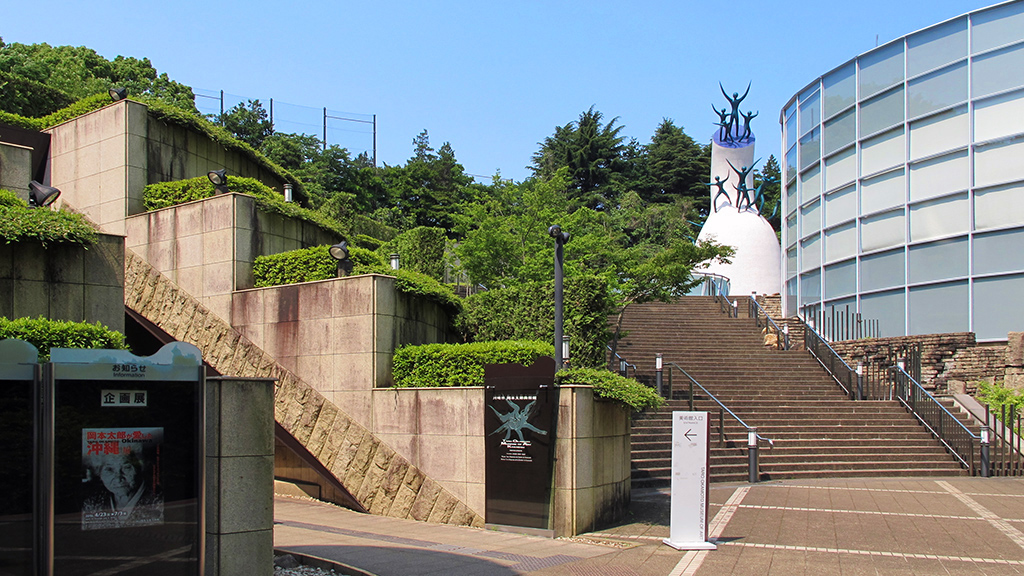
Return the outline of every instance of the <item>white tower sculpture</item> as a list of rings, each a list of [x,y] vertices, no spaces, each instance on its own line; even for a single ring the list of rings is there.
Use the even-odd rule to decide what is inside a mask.
[[[781,248],[775,232],[766,218],[760,214],[764,204],[762,189],[764,182],[757,188],[753,188],[755,138],[750,128],[750,122],[758,113],[741,113],[739,105],[749,91],[749,84],[744,94],[733,93],[732,98],[722,89],[733,110],[714,109],[720,120],[717,124],[720,128],[712,135],[712,152],[710,182],[711,205],[710,212],[698,236],[698,241],[708,240],[736,249],[730,264],[713,263],[704,271],[722,275],[730,279],[730,294],[745,295],[753,292],[772,294],[779,292],[780,280]]]

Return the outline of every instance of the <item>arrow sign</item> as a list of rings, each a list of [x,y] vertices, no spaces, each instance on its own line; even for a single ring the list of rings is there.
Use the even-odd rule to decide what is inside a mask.
[[[691,429],[684,433],[684,437],[688,440],[690,440],[698,436],[695,434],[691,434],[692,429]]]

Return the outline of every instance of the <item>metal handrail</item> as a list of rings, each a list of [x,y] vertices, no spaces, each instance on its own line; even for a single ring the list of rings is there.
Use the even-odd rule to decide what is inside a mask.
[[[926,390],[901,366],[894,366],[889,369],[894,375],[894,382],[897,400],[902,404],[974,475],[976,471],[974,453],[975,442],[983,446],[982,437],[973,433],[930,393]]]
[[[619,368],[620,366],[619,374],[626,377],[627,373],[626,368],[632,368],[633,372],[634,378],[636,378],[637,370],[636,364],[630,363],[612,349],[611,345],[606,345],[606,347],[614,356],[619,362]]]
[[[856,371],[848,365],[845,361],[830,345],[820,333],[813,327],[798,317],[795,319],[801,323],[804,331],[804,347],[811,354],[836,382],[848,397],[855,400]]]
[[[677,364],[673,362],[668,362],[667,365],[671,368],[675,368],[688,378],[691,384],[689,398],[690,410],[693,411],[693,384],[698,387],[726,413],[733,417],[736,421],[748,431],[756,430],[756,428],[748,425],[739,417],[734,413],[723,403]],[[774,441],[755,432],[756,437],[760,440],[766,441],[770,446],[774,446]]]
[[[755,297],[750,295],[748,305],[748,314],[755,319],[755,323],[757,327],[761,327],[760,315],[763,314],[769,325],[775,329],[777,340],[777,344],[782,343],[782,350],[789,350],[790,346],[788,332],[784,330],[777,324],[757,301]]]
[[[691,272],[691,277],[696,276],[703,276],[705,284],[709,287],[708,293],[713,296],[721,295],[725,297],[729,296],[729,288],[730,278],[720,274],[708,272],[695,272]]]

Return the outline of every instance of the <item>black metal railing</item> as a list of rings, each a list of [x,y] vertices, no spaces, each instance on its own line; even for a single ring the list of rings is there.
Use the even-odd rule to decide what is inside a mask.
[[[637,366],[634,364],[629,362],[612,349],[613,348],[608,344],[607,349],[612,353],[612,357],[609,360],[609,370],[616,371],[623,377],[628,377],[628,370],[631,368],[633,372],[633,377],[635,380],[637,373]]]
[[[991,476],[1024,476],[1024,444],[1020,435],[1024,418],[1015,405],[1000,405],[999,410],[992,412],[986,404],[986,420],[989,424],[991,430],[990,441],[990,449],[991,461],[989,470]]]
[[[802,310],[802,316],[812,322],[816,330],[830,342],[868,338],[876,338],[880,336],[880,320],[864,318],[859,312],[847,305],[842,308],[833,305],[823,310],[817,307],[807,307]]]
[[[970,471],[971,475],[981,474],[986,476],[989,472],[988,459],[988,438],[982,443],[983,435],[975,435],[969,429],[918,382],[899,365],[889,368],[894,388],[894,396],[903,405]],[[977,455],[979,447],[982,451],[980,470]]]
[[[725,314],[730,318],[734,318],[738,316],[738,307],[735,301],[731,301],[727,295],[715,293],[714,298],[715,302],[719,303],[721,312]]]
[[[747,307],[749,317],[755,319],[756,326],[760,329],[765,337],[765,345],[772,345],[778,349],[783,350],[789,350],[790,346],[788,330],[779,326],[756,300],[755,296],[749,296]],[[774,338],[774,342],[770,341]]]
[[[850,399],[859,399],[857,384],[857,372],[846,363],[843,359],[829,344],[823,337],[810,326],[804,324],[804,346],[832,377]]]
[[[757,459],[757,454],[759,446],[759,441],[767,442],[770,448],[774,446],[774,441],[757,433],[757,428],[747,424],[729,408],[675,362],[668,362],[668,386],[669,394],[671,398],[673,369],[678,370],[688,381],[689,392],[688,397],[688,403],[690,411],[695,411],[695,387],[699,389],[704,395],[718,407],[718,438],[719,446],[725,446],[727,439],[725,433],[725,416],[729,416],[746,430],[746,445],[748,449],[748,478],[751,483],[757,482],[759,478]]]

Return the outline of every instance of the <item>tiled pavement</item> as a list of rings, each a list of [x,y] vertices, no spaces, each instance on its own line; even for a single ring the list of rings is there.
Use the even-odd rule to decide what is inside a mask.
[[[429,524],[365,515],[323,504],[284,498],[276,500],[275,546],[299,553],[336,560],[382,576],[441,574],[477,575],[492,574],[665,576],[772,575],[847,575],[1024,574],[1024,479],[949,478],[945,479],[887,479],[788,481],[710,486],[711,530],[719,549],[708,552],[679,552],[661,543],[669,534],[669,497],[665,491],[635,491],[629,516],[623,524],[571,539],[554,540],[490,531]]]

